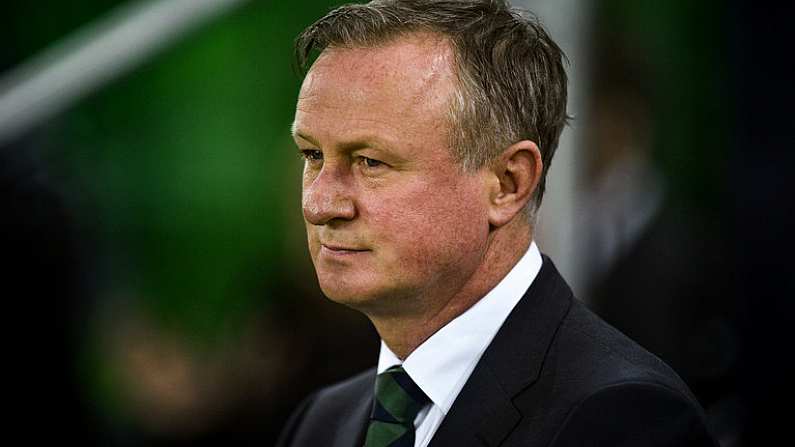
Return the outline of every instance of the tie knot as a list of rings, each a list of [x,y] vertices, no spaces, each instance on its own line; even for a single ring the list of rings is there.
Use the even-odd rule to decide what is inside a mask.
[[[375,390],[375,401],[371,419],[391,423],[412,424],[417,414],[430,400],[399,364],[391,367],[376,377]]]

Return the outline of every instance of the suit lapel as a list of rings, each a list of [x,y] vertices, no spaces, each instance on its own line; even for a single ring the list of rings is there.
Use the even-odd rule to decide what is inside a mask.
[[[507,436],[521,419],[521,415],[512,403],[510,398],[502,388],[490,369],[478,366],[468,382],[455,401],[452,407],[433,437],[429,445],[431,447],[440,447],[456,445],[484,445],[488,446],[497,445]]]
[[[544,256],[542,267],[532,285],[508,317],[479,362],[431,441],[430,447],[441,447],[453,445],[474,445],[499,446],[520,421],[522,414],[512,402],[515,396],[535,383],[538,378],[546,353],[563,318],[567,313],[571,303],[572,293],[548,257]]]
[[[358,397],[352,411],[339,423],[339,427],[333,440],[331,440],[330,447],[357,447],[363,445],[367,427],[373,403],[373,386],[369,386],[363,394]],[[373,381],[375,376],[375,369],[373,369]]]

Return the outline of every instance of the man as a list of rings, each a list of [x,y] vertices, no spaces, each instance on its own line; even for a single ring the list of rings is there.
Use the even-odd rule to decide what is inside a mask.
[[[278,443],[283,446],[425,446],[712,445],[700,408],[684,384],[666,365],[593,315],[575,298],[549,259],[541,255],[533,240],[535,216],[542,199],[546,173],[567,117],[564,55],[538,23],[521,17],[500,0],[448,1],[383,1],[339,7],[308,28],[296,41],[300,66],[306,66],[313,49],[321,52],[307,73],[298,100],[293,133],[304,160],[303,207],[310,252],[321,288],[329,298],[365,313],[383,339],[377,368],[312,394],[295,412]]]

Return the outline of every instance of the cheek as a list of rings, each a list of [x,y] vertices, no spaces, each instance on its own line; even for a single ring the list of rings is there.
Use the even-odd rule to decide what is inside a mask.
[[[370,229],[376,231],[389,254],[388,262],[401,265],[403,269],[413,267],[411,270],[429,273],[440,268],[440,264],[459,264],[463,258],[474,257],[483,247],[488,234],[488,222],[483,205],[477,199],[476,193],[470,188],[427,187],[404,191],[400,194],[392,194],[390,199],[374,200],[369,208],[368,225]]]

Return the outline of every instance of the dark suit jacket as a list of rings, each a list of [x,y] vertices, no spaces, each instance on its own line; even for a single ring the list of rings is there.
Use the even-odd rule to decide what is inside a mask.
[[[600,319],[577,300],[550,260],[544,255],[542,268],[532,285],[511,313],[482,357],[431,441],[430,447],[473,446],[715,446],[708,432],[702,410],[684,383],[667,365]],[[277,445],[285,447],[357,447],[362,445],[372,403],[375,373],[372,369],[341,383],[322,389],[306,399],[288,421]]]

